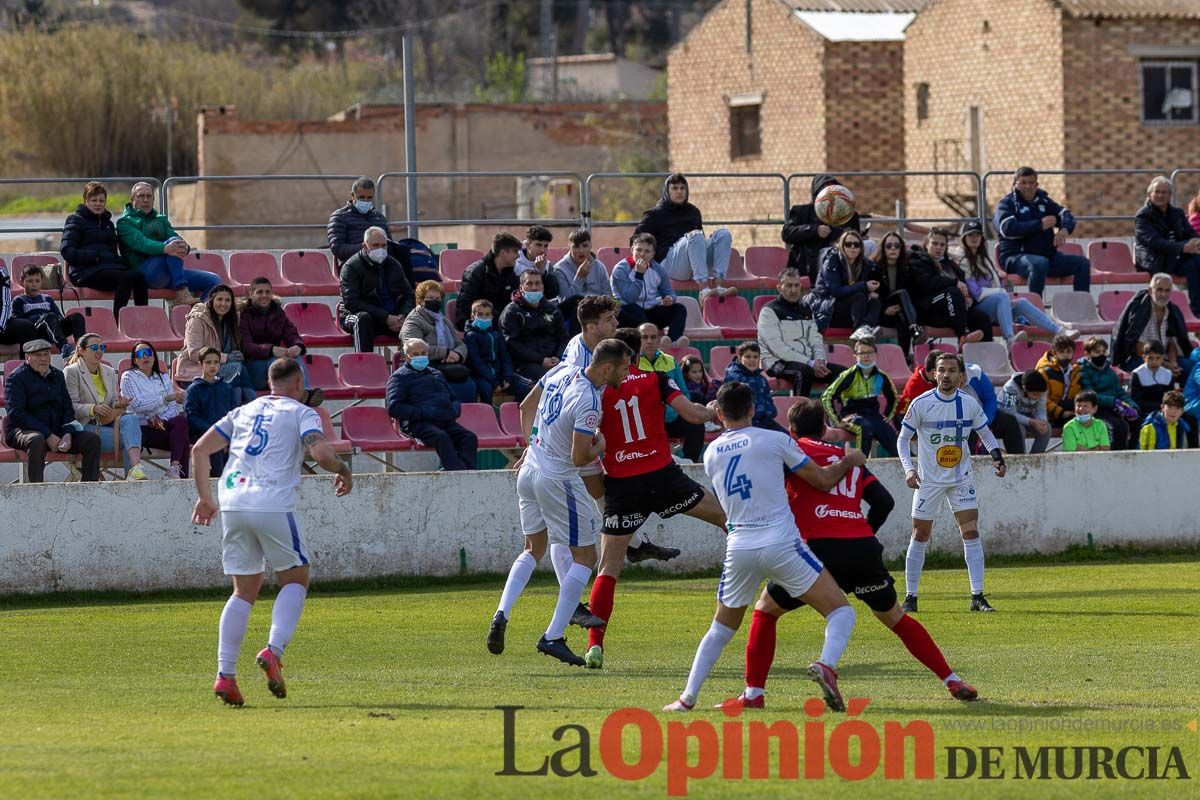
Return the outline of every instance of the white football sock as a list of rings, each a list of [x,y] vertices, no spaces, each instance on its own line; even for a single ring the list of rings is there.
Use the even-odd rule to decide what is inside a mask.
[[[645,539],[642,533],[642,529],[640,527],[632,536],[629,542],[629,547],[639,547],[644,543]]]
[[[277,656],[281,655],[293,636],[304,607],[307,591],[306,587],[295,582],[281,587],[272,609],[272,623],[267,644]]]
[[[916,596],[918,592],[919,583],[925,560],[926,547],[928,543],[910,539],[906,557],[905,570],[905,594]]]
[[[506,620],[510,618],[512,608],[521,595],[528,582],[537,563],[530,551],[525,551],[514,560],[503,589],[499,605],[497,610],[503,613]]]
[[[847,645],[856,622],[856,613],[852,606],[846,605],[834,609],[826,618],[825,636],[820,661],[831,668],[835,669]]]
[[[952,672],[943,680],[943,684],[947,684],[952,681],[962,681],[956,673]]]
[[[755,699],[765,694],[763,687],[746,687],[743,693],[745,698],[750,700]]]
[[[710,672],[713,666],[725,647],[733,637],[735,630],[724,625],[714,620],[699,645],[689,674],[683,696],[693,703],[698,696],[699,691]]]
[[[587,584],[591,574],[591,569],[579,563],[572,563],[562,581],[555,611],[549,626],[545,632],[546,639],[551,640],[562,638],[573,614],[580,601],[580,597]]]
[[[977,594],[983,592],[984,582],[985,560],[981,539],[963,539],[963,550],[967,568],[971,592]]]
[[[550,560],[560,586],[568,572],[574,562],[574,559],[569,546],[564,544],[555,543],[550,545],[549,550]]]
[[[232,678],[236,673],[236,666],[247,628],[249,617],[254,605],[232,594],[224,607],[219,621],[218,672]]]

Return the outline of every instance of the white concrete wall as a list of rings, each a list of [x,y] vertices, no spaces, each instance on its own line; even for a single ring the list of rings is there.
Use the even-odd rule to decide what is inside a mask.
[[[88,589],[150,589],[221,584],[219,527],[199,528],[189,523],[194,491],[189,481],[155,481],[138,483],[0,485],[0,593]],[[319,577],[344,578],[386,575],[453,575],[459,570],[459,549],[465,550],[468,571],[504,572],[520,548],[513,472],[495,471],[478,473],[378,474],[360,476],[350,497],[335,500],[328,476],[304,478],[299,513]],[[977,459],[984,542],[989,553],[1051,552],[1085,542],[1089,532],[1098,545],[1122,543],[1173,544],[1200,542],[1195,491],[1200,452],[1157,452],[1013,457],[1007,479],[995,479],[987,459]],[[684,555],[666,565],[671,571],[715,568],[720,562],[724,543],[718,530],[684,517],[664,523],[653,517],[648,527],[652,540],[684,549]],[[896,497],[897,508],[881,534],[888,556],[898,555],[907,542],[911,491],[904,487],[898,460],[873,461],[875,472]],[[934,548],[958,552],[959,547],[947,514],[935,525]],[[688,467],[702,481],[700,468]]]

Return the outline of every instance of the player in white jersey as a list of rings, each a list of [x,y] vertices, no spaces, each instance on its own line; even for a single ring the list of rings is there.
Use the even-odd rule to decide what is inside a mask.
[[[952,511],[961,534],[971,593],[970,611],[995,611],[984,595],[984,554],[978,530],[978,503],[969,454],[968,440],[973,431],[978,436],[993,459],[995,474],[1002,479],[1007,472],[1003,454],[988,426],[985,414],[976,400],[958,388],[965,367],[961,356],[947,353],[937,357],[934,375],[935,388],[917,397],[910,406],[903,420],[898,440],[899,454],[909,488],[915,489],[912,506],[912,535],[906,557],[906,597],[901,607],[907,613],[917,612],[919,582],[934,517],[944,502]],[[909,443],[915,437],[917,441],[918,467],[913,469]]]
[[[222,553],[224,572],[232,577],[233,591],[219,619],[218,675],[213,692],[227,704],[240,706],[245,702],[236,682],[236,665],[252,608],[261,588],[267,562],[275,572],[280,589],[272,610],[272,623],[267,645],[255,658],[266,675],[270,692],[280,699],[287,696],[280,657],[294,633],[304,605],[309,581],[310,556],[295,514],[296,494],[306,450],[322,467],[336,474],[334,481],[335,496],[342,497],[352,490],[351,471],[325,442],[319,413],[299,402],[305,395],[303,374],[296,360],[280,357],[269,368],[270,393],[230,412],[201,437],[192,450],[192,472],[199,497],[194,508],[193,523],[207,526],[220,510],[223,528]],[[210,456],[229,446],[229,458],[218,484],[218,503],[213,499],[210,483]]]
[[[568,649],[564,631],[574,615],[596,560],[596,508],[588,494],[579,471],[604,453],[604,437],[598,432],[601,410],[601,392],[605,386],[618,387],[628,373],[632,351],[620,341],[608,338],[597,345],[587,369],[563,365],[551,371],[539,382],[544,389],[528,434],[529,444],[518,466],[517,496],[525,548],[512,565],[486,640],[489,651],[495,654],[503,652],[505,630],[514,605],[550,541],[568,547],[573,560],[560,580],[559,594],[552,620],[537,644],[537,650],[571,665],[584,666],[584,660]],[[589,614],[598,626],[605,621]]]
[[[791,597],[798,597],[826,617],[825,641],[820,659],[809,664],[808,674],[820,687],[829,708],[844,712],[845,706],[837,686],[836,666],[853,630],[856,616],[836,582],[800,537],[786,496],[785,472],[794,472],[822,492],[833,488],[851,468],[865,465],[865,455],[854,449],[838,462],[822,468],[807,458],[788,434],[753,427],[754,393],[745,383],[728,382],[718,391],[716,403],[727,430],[705,450],[704,468],[728,520],[728,534],[714,620],[698,647],[683,694],[663,711],[688,711],[694,707],[700,688],[718,657],[740,626],[747,606],[756,599],[759,585],[766,578],[786,587]]]

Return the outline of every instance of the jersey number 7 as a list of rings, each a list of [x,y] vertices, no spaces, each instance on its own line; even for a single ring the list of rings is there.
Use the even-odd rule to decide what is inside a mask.
[[[733,456],[728,465],[724,480],[724,492],[729,497],[736,495],[743,500],[749,500],[751,496],[752,483],[745,474],[737,474],[737,468],[741,458],[741,454]]]

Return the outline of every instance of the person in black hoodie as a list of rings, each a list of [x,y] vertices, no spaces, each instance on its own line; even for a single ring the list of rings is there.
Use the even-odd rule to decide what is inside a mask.
[[[700,210],[688,201],[689,189],[686,177],[679,173],[673,173],[666,178],[660,199],[654,207],[645,212],[633,234],[648,233],[655,237],[656,245],[654,260],[663,265],[672,281],[695,281],[701,284],[701,302],[709,292],[724,296],[736,294],[736,288],[724,285],[732,249],[732,234],[725,228],[716,229],[706,240]]]
[[[933,228],[926,234],[925,247],[913,245],[908,254],[908,266],[904,288],[909,292],[921,325],[952,328],[959,338],[959,344],[993,340],[991,318],[971,305],[963,274],[946,254],[949,238],[948,232],[940,228]]]
[[[524,396],[540,378],[559,363],[567,342],[566,329],[556,302],[545,300],[541,274],[534,270],[528,270],[520,276],[520,290],[513,293],[509,304],[500,315],[500,326],[512,361],[514,393]]]
[[[810,278],[810,284],[815,285],[820,266],[820,252],[833,245],[845,231],[852,230],[862,234],[860,216],[856,213],[845,226],[830,226],[820,221],[815,213],[814,202],[821,190],[828,186],[841,184],[832,174],[821,174],[814,177],[811,188],[812,203],[794,205],[789,211],[788,219],[782,229],[781,238],[788,245],[789,253],[788,266],[798,269]]]
[[[458,291],[453,324],[461,332],[470,316],[471,305],[478,299],[487,299],[492,303],[495,315],[498,319],[516,291],[520,282],[514,269],[522,247],[521,241],[511,234],[501,233],[495,235],[491,249],[483,258],[467,267]]]
[[[902,237],[893,230],[884,235],[871,260],[872,264],[866,278],[879,282],[880,287],[878,291],[883,306],[880,321],[881,325],[896,329],[899,345],[908,358],[911,354],[911,347],[914,341],[924,341],[924,331],[917,322],[918,316],[909,293],[904,287],[907,282],[908,256]]]
[[[110,212],[106,209],[107,189],[102,183],[93,181],[86,184],[83,190],[83,203],[66,219],[61,237],[60,251],[67,265],[68,276],[75,286],[114,293],[113,311],[115,318],[132,297],[136,306],[148,305],[148,284],[140,270],[130,268],[119,255],[116,229]]]

